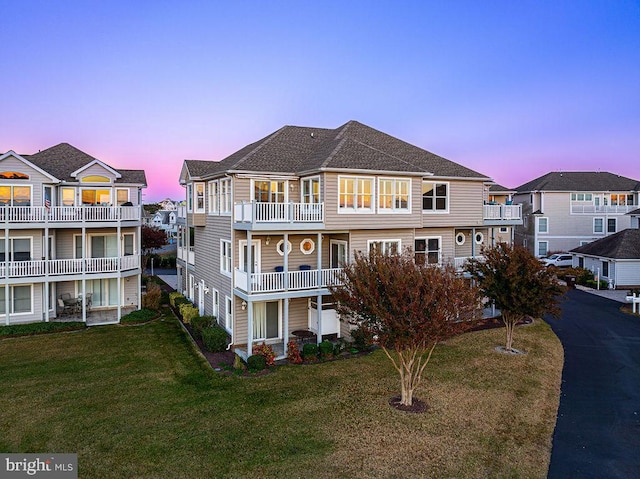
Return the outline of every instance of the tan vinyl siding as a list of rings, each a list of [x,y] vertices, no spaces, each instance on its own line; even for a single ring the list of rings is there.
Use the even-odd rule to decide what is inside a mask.
[[[77,180],[80,181],[85,177],[95,175],[104,176],[111,179],[112,181],[116,179],[114,174],[110,171],[98,164],[95,164],[85,169],[77,176]],[[98,183],[101,184],[108,184],[106,183]]]
[[[382,229],[380,230],[353,230],[350,232],[349,251],[349,256],[352,260],[355,251],[359,251],[366,254],[368,251],[368,244],[369,240],[401,240],[400,246],[403,251],[406,247],[414,248],[414,229]]]
[[[453,226],[465,226],[482,225],[483,213],[484,184],[480,181],[448,181],[449,185],[449,213],[424,213],[422,216],[422,223],[424,227]],[[429,181],[440,182],[448,182],[445,180],[429,179]]]

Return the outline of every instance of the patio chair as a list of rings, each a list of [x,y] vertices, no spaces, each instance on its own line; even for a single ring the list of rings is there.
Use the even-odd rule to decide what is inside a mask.
[[[60,315],[68,315],[72,313],[73,312],[73,308],[71,304],[67,303],[62,299],[61,298],[57,300],[57,314]]]

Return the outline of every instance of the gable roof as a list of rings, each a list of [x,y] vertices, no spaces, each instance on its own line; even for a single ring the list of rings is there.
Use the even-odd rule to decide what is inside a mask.
[[[51,181],[55,181],[57,179],[49,173],[27,159],[29,157],[26,155],[20,155],[11,150],[4,154],[0,154],[0,162],[7,158],[12,157],[18,160],[27,166],[36,170],[43,174],[45,176],[50,177]]]
[[[594,256],[616,259],[640,259],[640,229],[626,229],[619,232],[571,250],[572,253],[577,253]]]
[[[185,172],[193,179],[202,179],[226,172],[274,173],[299,175],[320,171],[354,171],[389,172],[419,175],[423,176],[434,175],[440,177],[456,177],[489,180],[487,176],[355,121],[350,121],[340,127],[332,129],[292,126],[285,126],[260,140],[250,144],[220,161],[185,160]]]
[[[511,193],[515,193],[517,191],[514,189],[510,189],[496,183],[494,183],[490,185],[489,190],[491,193],[496,193],[496,194],[500,193],[505,194]]]
[[[64,181],[73,182],[78,181],[73,177],[73,173],[91,163],[97,162],[101,164],[105,164],[95,158],[67,143],[61,143],[32,155],[22,155],[25,159],[57,178]],[[109,167],[121,175],[121,178],[117,179],[115,183],[130,183],[146,185],[146,178],[144,170],[117,169]]]
[[[640,181],[607,172],[574,172],[551,172],[528,182],[516,188],[518,193],[525,193],[535,191],[585,191],[589,192],[606,191],[640,191]]]

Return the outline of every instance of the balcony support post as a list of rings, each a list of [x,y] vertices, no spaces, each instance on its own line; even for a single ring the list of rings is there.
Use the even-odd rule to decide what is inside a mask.
[[[284,350],[285,357],[288,353],[288,339],[290,334],[289,331],[289,305],[290,299],[286,297],[283,301],[283,324],[284,332],[283,336]]]
[[[284,282],[283,287],[286,292],[289,288],[289,276],[288,255],[289,257],[288,246],[289,239],[288,233],[284,232],[283,253],[284,251],[283,260]]]
[[[249,229],[246,234],[247,246],[246,256],[245,259],[246,263],[247,283],[247,293],[251,295],[254,270],[253,264],[252,249],[252,234]]]
[[[322,284],[322,234],[318,231],[316,240],[317,262],[317,287],[320,288]],[[319,344],[322,340],[322,295],[318,295],[317,300],[317,343]]]
[[[10,249],[9,240],[9,231],[8,224],[6,221],[4,230],[5,234],[4,242],[5,246],[4,274],[5,280],[4,288],[5,300],[5,321],[6,325],[10,324],[9,317],[10,319],[10,308],[9,289],[10,287],[8,283],[9,273],[9,253]]]

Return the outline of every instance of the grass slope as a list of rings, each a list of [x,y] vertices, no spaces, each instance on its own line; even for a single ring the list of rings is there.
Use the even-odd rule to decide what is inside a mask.
[[[496,353],[492,347],[503,343],[503,329],[468,333],[438,347],[417,397],[429,402],[430,412],[420,415],[401,413],[387,406],[388,398],[398,392],[398,378],[381,351],[362,358],[307,366],[284,366],[271,375],[252,378],[231,377],[211,372],[173,319],[136,327],[114,326],[96,327],[73,333],[0,340],[0,395],[4,406],[0,419],[0,452],[77,452],[79,457],[79,477],[88,478],[332,477],[501,477],[546,478],[559,392],[562,363],[562,346],[546,324],[539,322],[516,330],[516,346],[530,353],[517,358]]]

